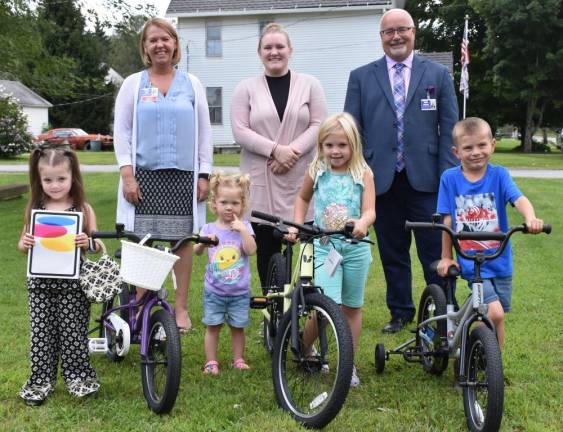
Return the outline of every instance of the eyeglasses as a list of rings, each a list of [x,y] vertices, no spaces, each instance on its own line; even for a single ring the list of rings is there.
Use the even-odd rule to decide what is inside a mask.
[[[414,28],[415,27],[409,26],[411,27],[403,27],[391,28],[385,29],[381,31],[380,32],[381,35],[387,37],[392,37],[397,33],[401,36],[405,35],[408,31]]]

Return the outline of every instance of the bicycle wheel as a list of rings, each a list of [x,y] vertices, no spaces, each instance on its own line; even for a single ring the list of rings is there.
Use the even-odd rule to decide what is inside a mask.
[[[448,360],[448,353],[442,348],[446,337],[447,327],[446,319],[431,322],[421,327],[420,323],[430,318],[446,314],[446,299],[443,290],[439,285],[431,284],[426,287],[421,297],[418,313],[418,321],[416,337],[416,343],[418,350],[422,355],[421,362],[424,370],[431,374],[440,375],[447,368]],[[435,353],[438,351],[444,351],[446,352]]]
[[[491,330],[484,326],[478,326],[470,333],[469,344],[466,350],[465,374],[468,385],[463,387],[464,410],[469,430],[474,431],[496,431],[500,428],[503,410],[504,390],[504,384],[501,352],[494,334]]]
[[[181,355],[180,336],[174,319],[167,311],[160,309],[151,315],[149,327],[147,331],[148,355],[141,360],[141,375],[144,395],[150,409],[159,414],[169,412],[174,405],[179,390],[181,369]]]
[[[272,355],[277,329],[283,313],[283,299],[279,299],[274,299],[267,308],[267,312],[269,313],[270,319],[264,318],[263,323],[263,344],[267,351]],[[267,286],[263,288],[263,295],[268,294],[268,291],[273,292],[279,292],[283,291],[286,278],[286,258],[280,253],[276,253],[270,258],[268,267],[267,280]]]
[[[116,353],[121,350],[123,341],[123,335],[121,331],[116,332],[101,323],[99,336],[106,339],[108,348],[106,355],[112,362],[120,362],[125,358]],[[102,315],[115,306],[127,304],[129,300],[128,293],[129,285],[123,282],[122,286],[122,290],[119,294],[108,301],[102,304]],[[124,321],[128,323],[128,308],[119,309],[119,315]]]
[[[286,313],[281,321],[273,355],[273,381],[276,398],[281,408],[289,412],[297,421],[310,428],[322,428],[336,416],[342,407],[349,391],[353,364],[353,350],[351,333],[346,319],[339,306],[329,298],[319,293],[307,294],[305,298],[306,307],[301,311],[298,319],[299,333],[303,339],[306,323],[311,322],[306,329],[310,334],[311,324],[317,328],[317,336],[307,354],[300,352],[299,359],[291,352],[291,313]]]

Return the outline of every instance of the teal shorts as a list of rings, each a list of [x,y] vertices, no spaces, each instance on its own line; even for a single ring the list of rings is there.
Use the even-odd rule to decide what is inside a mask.
[[[483,292],[484,302],[488,304],[494,301],[499,301],[503,308],[504,312],[509,312],[511,309],[512,285],[512,276],[506,277],[499,277],[483,279]],[[469,286],[471,288],[470,283]]]
[[[322,246],[315,239],[315,285],[321,287],[324,293],[338,304],[353,308],[359,308],[363,306],[365,285],[367,280],[370,264],[372,260],[370,244],[366,243],[349,244],[338,240],[334,240],[332,245]],[[332,276],[329,276],[324,267],[324,262],[328,253],[333,245],[336,250],[343,257],[342,261]]]

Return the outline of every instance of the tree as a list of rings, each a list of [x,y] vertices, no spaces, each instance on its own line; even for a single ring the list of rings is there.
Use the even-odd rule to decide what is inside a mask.
[[[116,71],[125,77],[144,68],[139,52],[138,46],[141,30],[147,17],[143,15],[135,15],[127,18],[121,23],[116,26],[116,33],[111,39],[111,45],[108,61]]]
[[[487,75],[489,64],[483,55],[485,28],[485,23],[468,2],[468,0],[421,0],[417,1],[408,1],[405,8],[413,17],[417,28],[416,39],[416,47],[423,52],[435,52],[452,51],[454,61],[454,78],[456,90],[459,83],[461,67],[460,60],[460,49],[464,26],[465,16],[469,16],[469,33],[471,60],[469,69],[470,77],[470,98],[467,104],[467,116],[478,116],[487,120],[494,130],[503,120],[503,112],[493,94],[492,89],[492,80]],[[462,107],[463,103],[461,92],[456,92],[458,99],[458,106]]]
[[[110,133],[114,88],[113,84],[104,82],[108,67],[106,61],[106,47],[109,43],[104,31],[105,25],[94,17],[94,31],[86,31],[86,20],[82,15],[77,2],[70,0],[43,0],[38,8],[39,27],[47,50],[52,56],[66,59],[73,67],[69,74],[69,93],[62,95],[51,94],[47,89],[47,95],[54,106],[51,111],[51,123],[55,126],[71,126],[80,127],[91,132]]]
[[[545,118],[552,118],[551,112],[545,112],[561,106],[563,99],[563,39],[561,35],[563,29],[562,0],[497,0],[493,2],[485,0],[470,0],[470,3],[480,15],[486,24],[486,42],[484,50],[487,59],[493,65],[490,73],[493,83],[493,91],[495,96],[511,104],[521,110],[519,123],[523,132],[523,152],[532,152],[532,137],[537,128],[542,126]]]
[[[4,88],[0,87],[0,157],[11,157],[31,151],[32,146],[32,137],[27,131],[28,129],[27,118],[20,108],[16,100],[10,95],[4,94]]]

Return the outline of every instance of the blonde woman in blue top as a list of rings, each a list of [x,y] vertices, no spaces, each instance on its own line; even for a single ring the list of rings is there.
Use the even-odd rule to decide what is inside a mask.
[[[314,196],[314,223],[323,228],[331,230],[343,229],[347,222],[354,223],[353,236],[358,239],[366,237],[369,227],[375,222],[375,188],[373,174],[363,157],[360,136],[353,118],[348,113],[340,113],[328,117],[320,127],[317,143],[317,153],[306,174],[299,194],[295,202],[294,219],[296,223],[304,223],[309,204]],[[337,241],[324,245],[315,239],[315,283],[323,288],[325,294],[341,305],[351,329],[355,354],[358,347],[362,323],[362,310],[365,285],[371,260],[371,250],[368,243],[351,244]],[[323,265],[328,253],[334,247],[343,259],[332,276],[328,275]],[[356,369],[354,365],[351,387],[360,385]]]
[[[175,29],[166,19],[154,18],[146,22],[142,31],[139,45],[141,57],[147,69],[127,77],[121,87],[115,103],[114,144],[121,177],[118,195],[117,221],[125,224],[125,228],[141,235],[150,232],[153,236],[173,242],[192,232],[197,232],[205,221],[205,200],[209,189],[208,180],[212,162],[212,140],[208,107],[203,86],[195,76],[180,71],[176,67],[180,60],[179,38]],[[187,308],[187,298],[192,265],[192,247],[190,243],[176,252],[180,257],[174,268],[178,284],[175,308],[177,326],[182,331],[187,331],[192,327]]]

